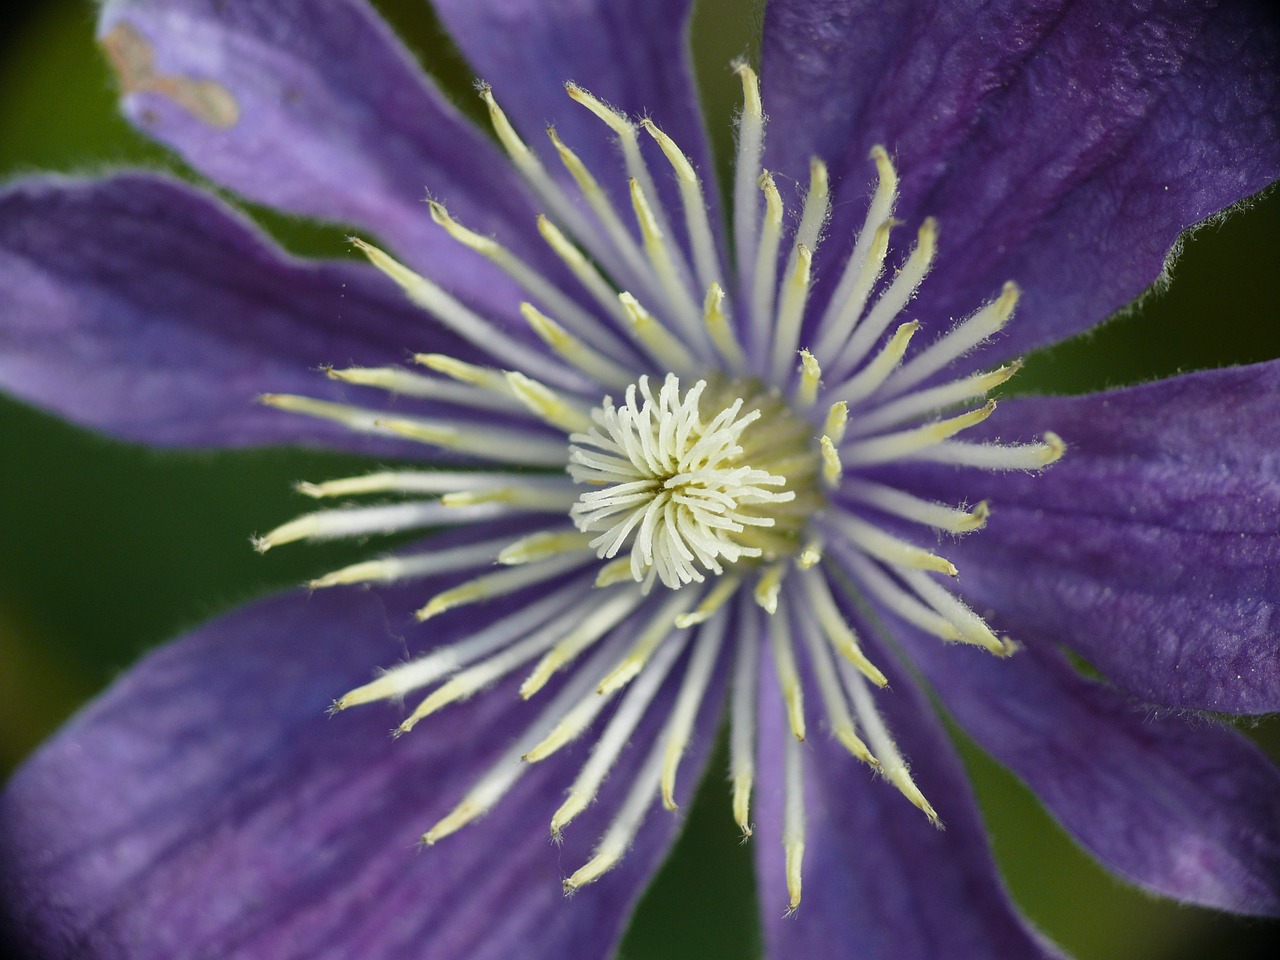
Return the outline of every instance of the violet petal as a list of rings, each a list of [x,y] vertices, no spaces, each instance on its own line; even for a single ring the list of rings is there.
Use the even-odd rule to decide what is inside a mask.
[[[769,956],[777,960],[856,956],[864,960],[999,960],[1061,957],[1060,952],[1029,927],[1010,902],[987,845],[985,830],[960,761],[931,709],[910,678],[891,670],[891,658],[877,654],[872,657],[890,674],[891,688],[872,694],[920,788],[938,809],[947,829],[937,830],[898,791],[851,756],[814,718],[821,707],[816,696],[808,707],[811,731],[804,744],[806,832],[803,899],[795,917],[783,916],[787,902],[782,846],[777,830],[783,819],[783,782],[777,773],[759,777],[754,820],[769,827],[754,834],[762,916]],[[783,770],[783,738],[790,736],[770,657],[765,652],[761,667],[759,770]]]
[[[912,467],[915,489],[949,500],[991,498],[992,514],[986,529],[947,545],[945,552],[961,571],[960,588],[997,627],[1017,638],[1057,641],[1074,649],[1118,685],[1153,703],[1235,713],[1261,713],[1280,709],[1280,463],[1276,456],[1275,426],[1280,420],[1280,362],[1200,372],[1142,386],[1086,396],[1010,400],[992,418],[1001,436],[1026,440],[1050,428],[1066,439],[1068,453],[1042,475],[993,475]]]
[[[615,870],[565,904],[560,879],[585,859],[631,778],[617,772],[557,851],[546,826],[584,754],[580,744],[534,766],[491,813],[431,848],[414,851],[416,837],[452,807],[543,705],[522,702],[509,682],[441,712],[398,741],[387,734],[402,713],[381,703],[325,717],[330,700],[404,654],[396,636],[422,592],[337,590],[276,596],[227,615],[148,656],[49,742],[16,774],[0,800],[0,883],[10,936],[39,956],[139,960],[180,956],[388,960],[440,957],[608,957],[634,903],[671,842],[677,820],[660,809],[651,813],[632,851]],[[431,641],[442,644],[527,600],[527,591],[459,617],[446,614],[432,625]],[[691,746],[682,802],[705,757],[711,723]]]
[[[1234,730],[1208,721],[1156,715],[1154,709],[1074,672],[1062,656],[1037,644],[1002,662],[970,648],[949,647],[899,625],[913,657],[953,715],[982,746],[1025,781],[1063,826],[1110,870],[1160,895],[1236,912],[1276,916],[1280,908],[1280,773],[1255,746]]]
[[[364,0],[274,0],[270,3],[224,3],[217,0],[111,0],[102,12],[98,35],[121,78],[124,111],[140,129],[176,150],[197,170],[246,197],[283,210],[354,226],[375,236],[415,267],[431,266],[433,277],[477,307],[508,307],[516,301],[515,285],[483,259],[466,253],[467,269],[454,269],[463,258],[455,241],[432,222],[423,200],[427,192],[449,205],[452,214],[477,232],[500,235],[508,246],[556,265],[534,229],[536,212],[522,183],[498,148],[448,103]]]
[[[885,144],[898,162],[903,193],[898,213],[911,231],[928,214],[940,220],[939,257],[913,311],[940,331],[949,317],[966,315],[1012,279],[1025,290],[1017,321],[986,357],[1015,355],[1082,331],[1125,305],[1158,277],[1181,231],[1280,177],[1280,29],[1266,3],[1164,0],[1149,5],[1112,2],[882,3],[859,0],[770,0],[763,57],[766,102],[772,112],[767,163],[798,177],[813,154],[831,164],[834,207],[827,255],[847,248],[863,214],[871,170],[866,154],[874,144]]]
[[[16,395],[79,423],[126,439],[159,445],[240,446],[273,443],[318,443],[348,449],[421,455],[421,445],[377,439],[306,417],[270,410],[254,401],[263,391],[298,392],[321,398],[384,403],[383,395],[344,388],[317,372],[321,365],[398,363],[410,347],[474,356],[478,353],[411,306],[392,283],[359,264],[301,262],[286,255],[242,217],[210,197],[169,178],[127,173],[96,182],[47,177],[18,183],[0,195],[0,384]]]

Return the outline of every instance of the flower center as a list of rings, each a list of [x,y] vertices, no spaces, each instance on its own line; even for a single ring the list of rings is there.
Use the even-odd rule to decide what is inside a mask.
[[[600,488],[581,494],[569,513],[579,531],[598,534],[588,542],[601,559],[612,559],[630,542],[630,577],[650,587],[656,577],[670,589],[705,580],[706,571],[717,575],[746,558],[774,560],[797,551],[805,519],[819,495],[816,480],[819,458],[808,423],[792,415],[777,395],[752,382],[728,381],[713,389],[701,379],[681,397],[678,377],[669,373],[655,397],[646,376],[626,389],[625,403],[617,407],[609,397],[592,414],[593,427],[571,436],[569,473],[576,482]]]

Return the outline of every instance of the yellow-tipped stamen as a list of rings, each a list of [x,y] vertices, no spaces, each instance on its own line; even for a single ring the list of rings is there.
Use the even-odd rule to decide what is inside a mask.
[[[761,222],[753,269],[753,281],[751,298],[753,342],[762,347],[767,346],[771,329],[775,321],[774,310],[776,287],[777,262],[784,210],[780,194],[770,172],[764,170],[759,179],[759,188],[765,197],[765,210]]]
[[[814,405],[821,382],[821,368],[817,359],[808,350],[800,350],[801,366],[801,379],[794,398],[795,405],[799,408],[806,409]]]
[[[754,70],[743,61],[734,65],[743,88],[743,106],[739,121],[734,179],[734,247],[738,254],[740,269],[756,249],[759,226],[759,198],[757,187],[764,136],[764,115],[757,76]]]
[[[843,466],[838,449],[830,437],[824,435],[820,439],[820,449],[823,463],[822,474],[824,484],[829,488],[834,489],[839,487],[843,476]]]
[[[503,410],[513,409],[510,397],[498,397],[484,391],[473,389],[469,386],[422,376],[397,367],[353,367],[342,369],[327,368],[324,372],[329,378],[345,383],[371,387],[404,396],[442,401],[467,406]]]
[[[784,743],[784,805],[783,840],[786,883],[788,891],[788,914],[793,912],[800,906],[802,891],[802,865],[805,846],[806,820],[803,783],[803,756],[799,744],[788,738]]]
[[[572,272],[576,280],[590,293],[597,304],[619,321],[626,319],[616,298],[616,291],[593,264],[571,240],[545,215],[538,214],[537,225],[541,236]]]
[[[753,592],[753,597],[756,603],[770,615],[775,614],[778,608],[780,587],[783,579],[786,574],[786,566],[780,562],[767,567],[759,577]]]
[[[445,206],[435,201],[428,201],[432,218],[456,241],[486,258],[509,276],[534,299],[539,301],[559,317],[578,335],[598,349],[608,351],[617,356],[628,356],[629,352],[626,346],[593,316],[527,264],[495,240],[466,228],[452,217]]]
[[[760,655],[761,630],[759,616],[745,606],[738,627],[738,646],[736,654],[731,696],[730,731],[730,776],[732,787],[732,813],[744,839],[752,835],[749,815],[749,805],[753,784],[757,699],[758,659]]]
[[[690,238],[698,285],[705,288],[723,279],[715,240],[711,228],[701,184],[692,164],[672,139],[647,118],[641,121],[645,129],[656,141],[674,170],[684,209],[686,226]]]
[[[906,764],[891,735],[875,707],[872,697],[861,677],[845,664],[837,662],[837,667],[871,748],[880,762],[879,770],[917,809],[921,810],[932,824],[941,828],[941,822],[935,810],[918,788],[911,777]]]
[[[861,589],[878,599],[888,610],[924,631],[944,641],[952,642],[961,640],[961,633],[954,623],[907,591],[882,572],[878,565],[868,559],[857,549],[839,550],[840,557]]]
[[[529,466],[559,467],[564,465],[566,457],[564,447],[548,437],[544,439],[531,433],[486,426],[481,430],[470,424],[421,418],[387,418],[376,420],[375,426],[400,436],[420,442],[477,456],[485,459]]]
[[[990,512],[988,503],[984,500],[968,510],[922,499],[890,487],[861,480],[847,491],[848,495],[881,511],[952,534],[960,534],[979,529],[985,524]]]
[[[959,324],[897,370],[885,385],[886,394],[896,395],[910,388],[944,367],[1003,328],[1011,318],[1020,297],[1020,291],[1016,283],[1006,282],[998,298]]]
[[[912,588],[919,597],[956,627],[959,642],[980,646],[999,657],[1007,656],[1014,652],[1013,645],[997,637],[984,620],[953,594],[921,571],[899,568],[898,573],[905,583]]]
[[[845,512],[833,512],[831,520],[844,536],[867,554],[895,567],[933,571],[952,577],[959,575],[956,567],[944,558],[885,533],[873,525]]]
[[[630,739],[652,701],[687,643],[688,634],[678,633],[662,646],[647,670],[643,672],[623,697],[568,792],[566,799],[552,816],[551,831],[554,838],[595,799],[600,786]],[[655,743],[648,762],[653,764],[651,791],[657,792],[662,753],[661,744]],[[648,776],[637,778],[638,782],[646,780]]]
[[[467,485],[475,487],[497,487],[510,484],[524,476],[516,473],[407,470],[403,471],[381,471],[370,474],[316,483],[302,482],[295,485],[298,492],[316,499],[384,493],[442,494]]]
[[[693,344],[702,342],[703,334],[698,307],[694,301],[673,257],[673,246],[663,232],[650,201],[636,180],[632,179],[629,183],[631,201],[643,246],[664,293],[667,306],[684,339]]]
[[[414,362],[465,384],[473,385],[502,398],[519,406],[503,371],[495,368],[474,364],[441,354],[430,354],[420,353],[413,356]]]
[[[594,587],[601,588],[634,581],[632,574],[630,557],[625,556],[605,564],[600,569],[594,583]]]
[[[295,518],[254,539],[253,546],[260,554],[281,545],[304,540],[314,542],[348,538],[360,538],[471,520],[486,519],[501,515],[502,510],[494,506],[477,507],[467,511],[451,511],[435,501],[422,502],[414,501],[378,506],[318,511]]]
[[[915,428],[848,443],[840,450],[845,462],[864,466],[886,462],[917,454],[921,451],[934,446],[968,428],[984,421],[995,411],[996,403],[990,400],[986,405],[973,411]]]
[[[859,371],[831,392],[854,404],[872,395],[901,363],[910,341],[921,325],[916,321],[910,321],[899,326],[894,334],[870,362]]]
[[[619,295],[619,299],[626,311],[631,331],[653,359],[676,373],[687,374],[691,372],[688,348],[665,327],[627,291]]]
[[[515,371],[508,371],[506,377],[516,397],[531,411],[548,423],[569,433],[580,432],[589,428],[592,421],[585,409],[543,384]]]
[[[677,698],[661,740],[665,743],[660,784],[663,803],[667,810],[675,810],[677,806],[674,795],[676,777],[681,759],[689,742],[696,717],[706,692],[726,631],[727,617],[721,616],[713,619],[699,634]]]
[[[931,388],[906,394],[897,399],[861,413],[855,426],[858,433],[872,433],[901,424],[939,410],[943,410],[982,397],[1014,376],[1022,367],[1022,361],[1016,361],[991,371],[975,374]]]
[[[522,699],[528,699],[537,693],[554,675],[634,610],[644,597],[639,588],[620,590],[594,608],[541,659],[519,690]]]
[[[728,599],[736,594],[741,581],[740,574],[727,573],[719,577],[712,589],[708,590],[700,603],[692,612],[680,614],[675,620],[675,627],[682,629],[691,627],[709,620],[725,603]]]
[[[796,567],[801,570],[807,570],[821,561],[825,544],[823,539],[820,535],[814,534],[806,542],[796,559]]]
[[[811,278],[812,254],[808,247],[799,244],[795,249],[795,266],[784,278],[781,301],[774,327],[771,376],[774,383],[784,383],[799,343],[802,321],[810,287]]]
[[[574,554],[549,559],[537,565],[515,567],[480,576],[436,595],[425,605],[414,613],[420,623],[456,607],[472,604],[496,596],[501,596],[550,579],[576,567],[582,566],[591,559],[589,554]]]
[[[556,532],[540,531],[517,540],[502,549],[497,558],[499,563],[512,566],[538,562],[559,554],[586,549],[590,535],[573,530]]]
[[[979,468],[992,471],[1005,471],[1018,470],[1031,471],[1043,469],[1060,459],[1066,453],[1066,444],[1056,433],[1046,432],[1041,443],[1019,444],[944,442],[921,454],[919,458],[941,463]]]
[[[561,385],[572,385],[574,377],[557,363],[531,354],[527,345],[514,339],[463,305],[436,285],[403,265],[378,248],[362,240],[353,239],[352,243],[368,258],[371,264],[397,283],[411,301],[428,312],[464,339],[504,362],[518,367],[531,374]]]
[[[333,709],[337,711],[381,700],[397,700],[504,647],[538,629],[546,629],[550,638],[547,643],[554,642],[557,628],[548,625],[558,621],[571,607],[582,603],[588,592],[580,581],[561,588],[495,621],[455,643],[438,647],[425,655],[387,670],[375,679],[346,693],[334,702]]]
[[[791,641],[791,622],[784,610],[783,616],[775,616],[770,619],[768,628],[771,652],[773,657],[779,688],[786,706],[789,727],[796,740],[803,741],[806,735],[806,726],[804,710],[804,696]]]
[[[490,540],[467,546],[415,554],[399,554],[353,564],[309,581],[308,586],[314,589],[361,583],[387,583],[438,575],[490,564],[504,541]]]
[[[878,182],[854,246],[835,291],[819,324],[819,337],[816,353],[827,356],[844,342],[862,310],[883,262],[897,191],[898,177],[884,146],[877,145],[869,152],[877,170]]]
[[[378,422],[384,415],[381,411],[353,406],[348,404],[317,400],[310,397],[288,394],[261,394],[257,399],[259,403],[278,409],[335,422],[356,432],[369,433],[381,433]]]
[[[813,674],[816,678],[831,732],[836,738],[856,759],[873,767],[878,766],[878,762],[862,739],[858,736],[854,722],[845,700],[845,693],[829,651],[818,626],[813,621],[810,611],[800,610],[803,623],[801,633],[806,645]]]
[[[452,508],[462,508],[485,504],[499,504],[520,510],[566,512],[576,499],[576,493],[573,489],[543,484],[523,484],[512,486],[456,491],[444,495],[441,500],[442,505]]]
[[[704,303],[704,322],[712,342],[721,357],[732,372],[740,374],[746,369],[747,359],[734,327],[730,322],[724,308],[725,293],[718,283],[712,283],[709,288]]]
[[[829,589],[826,579],[820,572],[815,571],[801,576],[800,580],[808,602],[808,610],[835,651],[878,687],[887,686],[886,676],[863,654],[857,636],[841,614]]]
[[[848,401],[838,401],[831,406],[824,424],[822,433],[827,436],[838,446],[842,441],[846,431],[848,420]]]
[[[695,598],[691,590],[673,592],[652,616],[623,659],[602,679],[597,688],[597,694],[607,695],[627,685],[641,672],[659,647],[674,631],[676,619],[687,611]]]
[[[571,334],[528,302],[520,304],[520,313],[535,332],[553,350],[576,368],[586,373],[602,384],[619,387],[631,382],[634,376],[631,371],[596,351]],[[619,303],[619,309],[625,318],[625,312]]]
[[[827,167],[820,159],[812,158],[810,162],[810,179],[800,221],[796,231],[793,248],[784,275],[790,275],[795,271],[799,248],[804,247],[813,254],[817,249],[822,227],[830,210],[829,193],[829,179]]]

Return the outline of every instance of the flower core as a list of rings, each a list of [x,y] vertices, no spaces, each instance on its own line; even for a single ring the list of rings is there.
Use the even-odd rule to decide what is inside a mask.
[[[907,356],[921,322],[901,317],[930,270],[937,248],[938,224],[925,218],[909,251],[890,258],[899,178],[885,149],[873,147],[874,181],[861,231],[819,244],[830,207],[826,167],[817,159],[788,245],[784,202],[771,174],[761,168],[765,119],[755,73],[740,64],[743,92],[732,202],[733,237],[718,236],[714,204],[686,154],[649,119],[636,123],[572,83],[565,90],[618,140],[626,179],[612,194],[553,129],[547,131],[564,175],[556,178],[519,135],[487,87],[480,88],[498,139],[545,213],[536,220],[547,270],[537,269],[499,241],[470,231],[435,201],[430,216],[449,236],[511,278],[527,296],[505,320],[483,317],[435,283],[361,240],[358,247],[417,304],[475,348],[479,359],[415,354],[426,375],[391,366],[326,371],[353,390],[392,392],[426,407],[429,416],[294,395],[263,396],[267,404],[489,464],[486,470],[402,469],[299,486],[312,498],[397,495],[395,503],[310,512],[257,539],[260,550],[292,542],[467,525],[472,536],[354,564],[311,581],[314,588],[426,580],[438,591],[416,612],[419,620],[448,616],[458,637],[338,697],[335,710],[429,690],[396,728],[402,735],[430,716],[520,672],[519,698],[555,691],[502,755],[422,838],[435,844],[495,807],[525,770],[588,736],[595,742],[549,824],[556,837],[595,801],[614,770],[613,818],[588,861],[564,880],[566,892],[594,882],[620,861],[656,802],[675,810],[680,762],[695,737],[705,742],[727,700],[733,815],[744,835],[752,834],[751,798],[758,775],[781,783],[788,909],[800,904],[805,831],[803,743],[814,715],[851,756],[876,771],[935,824],[938,815],[914,783],[872,692],[888,682],[863,645],[893,646],[870,609],[937,637],[1005,656],[1015,650],[947,586],[958,572],[933,543],[983,527],[988,506],[936,502],[912,491],[912,467],[932,463],[990,471],[1039,470],[1064,453],[1057,436],[1016,444],[955,439],[995,412],[988,395],[1018,371],[1017,362],[984,372],[950,368],[1009,322],[1020,293],[1014,284]],[[769,693],[786,731],[782,769],[756,771],[756,750]],[[639,132],[648,133],[675,180],[658,190]],[[684,216],[679,232],[665,202],[678,197]],[[497,597],[508,602],[457,615],[452,611]],[[577,285],[569,291],[547,277],[568,271]]]
[[[798,550],[804,519],[821,502],[816,483],[818,458],[808,423],[789,413],[780,399],[754,384],[732,380],[712,389],[701,379],[681,397],[678,378],[670,373],[655,396],[646,377],[627,388],[625,403],[617,408],[609,397],[593,413],[591,430],[571,436],[569,474],[579,483],[600,487],[579,497],[569,514],[580,531],[599,534],[587,544],[603,559],[612,559],[630,539],[632,544],[629,568],[633,578],[650,586],[656,576],[670,589],[705,580],[704,571],[718,575],[744,558],[773,560]]]

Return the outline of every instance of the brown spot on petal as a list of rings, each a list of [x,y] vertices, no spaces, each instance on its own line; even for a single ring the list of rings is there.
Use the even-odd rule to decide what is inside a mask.
[[[120,81],[124,93],[149,93],[164,96],[207,125],[224,129],[234,126],[239,117],[239,105],[234,96],[225,86],[208,79],[195,79],[175,74],[165,74],[156,70],[153,46],[148,39],[128,23],[122,22],[101,38],[100,42]]]

